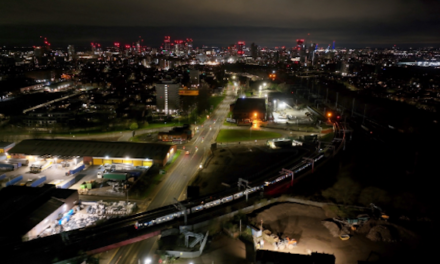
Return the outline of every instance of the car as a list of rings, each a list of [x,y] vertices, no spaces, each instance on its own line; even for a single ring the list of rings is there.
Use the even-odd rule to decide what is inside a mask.
[[[188,151],[186,151],[185,154],[188,155],[191,153]]]

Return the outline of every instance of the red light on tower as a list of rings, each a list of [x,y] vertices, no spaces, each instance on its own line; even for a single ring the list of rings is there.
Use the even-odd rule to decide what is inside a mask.
[[[238,49],[237,54],[242,55],[244,54],[243,47],[245,44],[245,42],[243,41],[238,41]]]

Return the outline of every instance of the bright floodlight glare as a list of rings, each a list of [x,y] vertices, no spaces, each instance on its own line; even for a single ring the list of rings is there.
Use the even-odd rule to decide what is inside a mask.
[[[145,260],[145,264],[150,264],[151,263],[151,259],[149,258],[148,258]]]
[[[264,87],[265,86],[268,84],[264,83]]]
[[[285,103],[283,102],[279,105],[282,107],[286,106],[285,105]]]

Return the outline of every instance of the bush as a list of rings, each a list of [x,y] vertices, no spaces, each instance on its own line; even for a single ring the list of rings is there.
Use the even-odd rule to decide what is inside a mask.
[[[134,130],[138,129],[138,124],[136,122],[132,122],[129,127],[130,130]]]

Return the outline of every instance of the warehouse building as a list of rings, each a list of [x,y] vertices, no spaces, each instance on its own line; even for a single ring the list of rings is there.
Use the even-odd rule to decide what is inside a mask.
[[[75,162],[81,162],[81,160],[87,165],[120,164],[131,164],[134,166],[144,166],[151,167],[153,163],[164,167],[171,159],[177,150],[176,145],[172,145],[155,143],[110,142],[81,140],[37,139],[30,139],[24,140],[19,143],[9,151],[11,158],[22,159],[28,159],[30,163],[43,159],[56,162],[62,162],[62,157],[75,157]]]
[[[238,123],[247,120],[260,120],[265,121],[266,117],[266,108],[265,99],[255,98],[238,98],[236,102],[230,105],[230,110],[232,113],[232,119],[236,119]]]
[[[10,142],[6,142],[0,141],[0,155],[2,154],[6,154],[9,150],[15,146],[15,143]]]
[[[53,185],[45,185],[40,188],[36,188],[21,186],[11,186],[4,188],[0,191],[0,211],[3,212],[0,216],[0,225],[3,227],[0,236],[0,242],[25,241],[36,238],[44,230],[49,227],[53,227],[69,214],[69,212],[79,200],[78,191],[69,189],[58,189]]]

